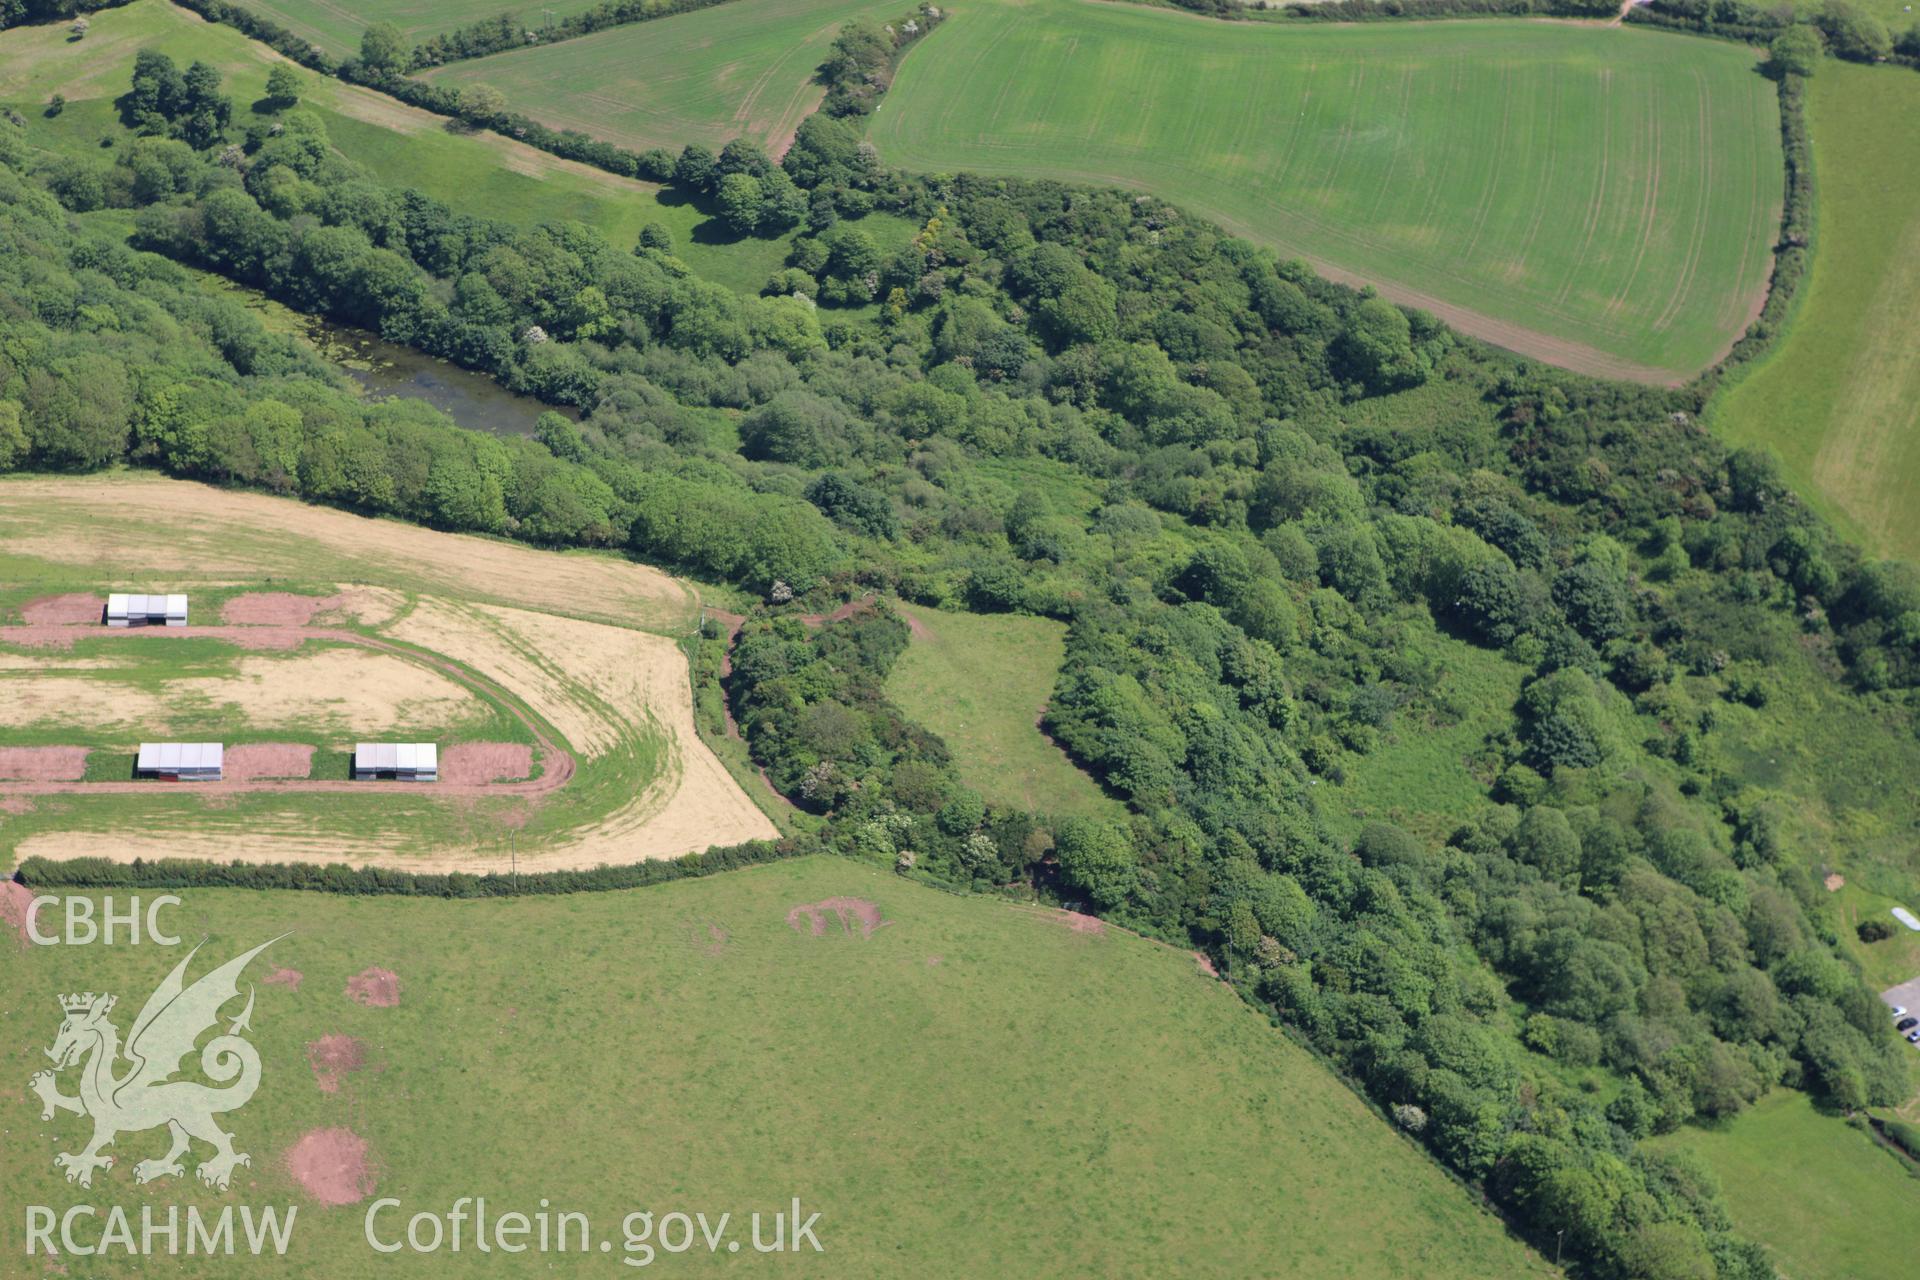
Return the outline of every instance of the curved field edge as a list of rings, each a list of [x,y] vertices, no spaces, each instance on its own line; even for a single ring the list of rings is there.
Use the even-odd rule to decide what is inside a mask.
[[[1920,132],[1895,124],[1920,117],[1920,77],[1901,67],[1874,68],[1827,61],[1807,84],[1807,113],[1813,141],[1817,229],[1812,265],[1785,338],[1769,356],[1714,401],[1708,421],[1733,443],[1769,445],[1822,512],[1883,553],[1920,559],[1920,516],[1912,496],[1920,482],[1920,220]]]
[[[699,738],[694,728],[690,671],[678,641],[637,625],[681,631],[698,603],[692,588],[649,567],[608,556],[562,554],[366,518],[282,499],[137,476],[0,481],[0,568],[12,597],[106,588],[106,581],[216,594],[234,582],[311,583],[324,574],[363,571],[401,599],[392,615],[365,631],[364,642],[422,655],[526,708],[534,740],[547,733],[575,767],[565,786],[544,795],[436,795],[427,788],[300,794],[290,787],[195,795],[170,788],[138,794],[32,797],[27,812],[0,813],[0,845],[15,856],[208,857],[284,862],[342,862],[423,872],[572,869],[658,858],[779,834]],[[156,518],[184,531],[174,544],[139,536]],[[497,603],[504,596],[527,597],[532,609]],[[622,615],[625,627],[598,620],[610,613]],[[591,619],[553,612],[573,606]]]
[[[553,44],[518,49],[423,71],[415,78],[452,87],[486,84],[502,91],[514,106],[553,128],[575,129],[634,149],[702,143],[716,150],[735,137],[749,137],[777,155],[826,94],[815,73],[844,22],[891,20],[910,7],[905,0],[730,0],[727,4],[603,31]]]
[[[625,1212],[684,1205],[691,1186],[713,1213],[784,1207],[793,1195],[821,1216],[822,1263],[838,1274],[1222,1274],[1306,1277],[1546,1275],[1551,1270],[1329,1073],[1178,951],[1118,932],[1082,933],[1045,912],[924,888],[888,872],[835,858],[807,858],[639,890],[498,901],[363,899],[257,890],[185,890],[171,920],[221,958],[297,926],[262,959],[302,974],[300,988],[260,985],[253,1038],[265,1064],[261,1092],[229,1125],[255,1160],[235,1177],[241,1203],[308,1203],[280,1157],[305,1131],[346,1122],[369,1144],[378,1170],[375,1194],[441,1212],[459,1196],[485,1194],[495,1210],[544,1198],[584,1213],[613,1240]],[[57,994],[89,986],[137,1002],[179,954],[149,948],[33,948],[0,969],[0,998],[24,1023],[0,1054],[0,1068],[23,1082],[58,1024]],[[275,1265],[283,1274],[356,1280],[392,1271],[361,1236],[367,1200],[352,1209],[302,1208],[296,1248]],[[71,1134],[74,1117],[43,1123],[24,1109],[11,1141],[50,1155],[0,1165],[0,1193],[13,1203],[65,1203],[70,1191],[49,1158]],[[318,1089],[305,1047],[332,1033],[364,1040],[370,1060],[332,1095]],[[869,934],[827,915],[823,934],[788,923],[795,908],[837,901],[871,904],[882,923]],[[372,965],[398,975],[399,1005],[366,1009],[342,997],[347,980]],[[93,1202],[139,1207],[128,1159],[95,1183]],[[609,1259],[599,1254],[543,1257],[558,1274],[606,1275]],[[137,1262],[90,1258],[88,1275],[132,1275]]]
[[[927,172],[977,171],[1147,189],[1348,283],[1368,283],[1496,345],[1593,375],[1677,383],[1719,360],[1746,328],[1765,296],[1784,183],[1776,94],[1747,49],[1694,38],[1578,24],[1487,20],[1277,29],[1143,9],[1056,2],[962,7],[906,56],[868,131],[886,163]]]

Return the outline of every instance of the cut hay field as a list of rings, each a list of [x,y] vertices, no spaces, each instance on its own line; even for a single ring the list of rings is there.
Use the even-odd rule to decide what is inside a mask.
[[[0,784],[0,867],[30,856],[156,857],[181,854],[262,861],[339,861],[423,871],[576,868],[656,858],[778,834],[696,734],[684,638],[698,612],[690,586],[617,556],[553,553],[151,476],[0,479],[0,624],[0,749],[91,748],[83,779]],[[311,781],[229,781],[173,788],[127,781],[135,743],[175,738],[311,748]],[[441,740],[449,754],[442,783],[403,788],[343,781],[352,742],[387,737]],[[106,635],[73,600],[130,588],[189,592],[194,626]]]
[[[1468,333],[1532,356],[1595,374],[1661,382],[1683,379],[1714,361],[1745,328],[1763,297],[1784,183],[1775,96],[1747,48],[1602,25],[1516,21],[1389,23],[1280,29],[1080,0],[965,5],[909,52],[869,131],[885,163],[925,172],[971,171],[1079,181],[1151,191],[1340,279],[1373,284],[1396,301],[1429,309]]]
[[[1814,261],[1787,337],[1759,368],[1716,400],[1709,420],[1730,441],[1774,447],[1801,489],[1826,513],[1881,552],[1920,560],[1920,506],[1913,497],[1920,482],[1920,128],[1920,77],[1896,67],[1862,67],[1829,60],[1809,83],[1808,104],[1815,160],[1816,232]]]
[[[1010,614],[955,614],[897,603],[912,628],[911,642],[888,678],[887,692],[910,719],[938,733],[951,750],[963,782],[993,804],[1058,815],[1124,817],[1124,809],[1044,735],[1039,726],[1064,656],[1065,625],[1051,620]]]
[[[1819,1113],[1805,1094],[1779,1090],[1733,1120],[1710,1129],[1693,1127],[1649,1141],[1652,1147],[1691,1152],[1718,1176],[1736,1229],[1774,1249],[1781,1274],[1800,1280],[1829,1277],[1853,1280],[1895,1280],[1912,1275],[1912,1259],[1901,1243],[1901,1228],[1920,1217],[1920,1179],[1907,1174],[1894,1154],[1876,1150],[1873,1140],[1836,1117]]]
[[[890,20],[912,7],[903,0],[733,0],[717,7],[610,30],[545,47],[516,50],[425,72],[420,78],[451,85],[488,84],[503,91],[512,104],[554,128],[572,128],[634,148],[702,143],[716,150],[734,137],[747,136],[778,152],[825,92],[813,77],[840,25],[853,19]]]
[[[257,993],[251,1035],[263,1062],[260,1092],[223,1122],[253,1159],[223,1196],[190,1181],[135,1188],[131,1165],[154,1153],[155,1133],[122,1136],[116,1165],[82,1192],[62,1181],[52,1156],[75,1149],[76,1116],[45,1122],[24,1088],[60,1024],[60,993],[116,992],[121,1031],[183,952],[163,947],[22,948],[1,932],[0,999],[11,1032],[0,1046],[7,1156],[0,1163],[0,1201],[16,1205],[140,1204],[299,1206],[292,1247],[275,1274],[345,1280],[392,1275],[622,1275],[621,1218],[632,1211],[730,1213],[743,1239],[748,1214],[803,1203],[825,1252],[786,1259],[696,1251],[654,1259],[669,1274],[888,1276],[1263,1276],[1321,1280],[1411,1275],[1446,1280],[1553,1272],[1324,1069],[1177,950],[1114,931],[1085,932],[1040,909],[938,892],[854,861],[816,857],[628,892],[462,902],[193,889],[165,920],[183,938],[209,937],[192,975],[290,929],[245,975]],[[584,1213],[613,1256],[550,1253],[516,1268],[470,1248],[429,1258],[375,1255],[361,1236],[367,1206],[381,1196],[443,1215],[460,1196],[486,1196],[489,1214],[551,1206]],[[306,1135],[332,1130],[346,1204],[320,1204],[328,1179],[288,1159]],[[193,1259],[195,1277],[256,1276],[262,1262]],[[371,1007],[346,994],[371,969],[398,1003]],[[86,1259],[87,1276],[149,1274],[123,1259]]]

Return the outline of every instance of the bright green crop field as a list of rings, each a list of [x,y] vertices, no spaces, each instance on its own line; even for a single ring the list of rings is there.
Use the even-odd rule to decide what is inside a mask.
[[[222,1120],[252,1159],[224,1196],[188,1180],[135,1188],[132,1165],[164,1147],[163,1133],[123,1134],[89,1191],[66,1185],[52,1160],[83,1137],[75,1115],[44,1122],[25,1087],[60,1025],[60,993],[115,992],[122,1033],[184,947],[29,947],[0,965],[6,1129],[0,1196],[8,1205],[129,1205],[161,1203],[299,1206],[291,1250],[275,1273],[306,1277],[624,1275],[621,1220],[633,1211],[733,1213],[736,1233],[799,1196],[825,1252],[780,1258],[705,1249],[655,1259],[671,1274],[889,1276],[1132,1275],[1515,1277],[1551,1271],[1324,1069],[1178,950],[1118,932],[1082,933],[1040,909],[930,890],[866,864],[818,857],[630,892],[465,902],[191,889],[166,922],[188,942],[209,937],[191,977],[291,928],[243,977],[257,991],[251,1037],[263,1061],[259,1094]],[[579,1210],[615,1251],[504,1259],[466,1249],[423,1257],[376,1255],[363,1240],[363,1215],[377,1196],[401,1200],[377,1224],[388,1235],[411,1215],[484,1194],[490,1211]],[[343,1128],[366,1144],[364,1198],[332,1209],[314,1202],[290,1173],[285,1154],[307,1132]],[[352,1037],[361,1063],[323,1092],[307,1054],[324,1036]],[[372,966],[398,977],[399,1005],[369,1008],[345,998],[347,980]],[[260,1260],[191,1260],[194,1276],[258,1276]],[[87,1260],[87,1276],[133,1275],[125,1259]],[[299,988],[261,981],[280,966],[300,973]],[[42,1274],[43,1256],[8,1274]]]
[[[513,106],[556,128],[572,128],[634,148],[701,143],[715,149],[735,137],[746,136],[778,151],[824,94],[814,75],[840,25],[853,19],[891,20],[911,11],[911,0],[733,0],[712,8],[605,31],[574,40],[454,64],[423,74],[422,78],[449,85],[488,84],[503,91]]]
[[[243,0],[243,6],[273,21],[336,58],[357,52],[365,29],[382,21],[397,24],[408,43],[417,43],[433,35],[513,11],[527,28],[538,29],[551,18],[563,18],[592,7],[600,0],[556,0],[540,5],[508,6],[494,0],[266,0]]]
[[[1569,23],[1491,21],[1395,23],[1279,29],[1078,0],[965,5],[909,52],[869,131],[886,163],[925,172],[973,171],[1066,179],[1149,190],[1337,277],[1373,283],[1394,300],[1427,308],[1464,330],[1514,350],[1592,373],[1660,382],[1682,379],[1712,362],[1744,329],[1763,295],[1784,183],[1775,95],[1747,48],[1667,34]]]
[[[1817,218],[1813,266],[1786,339],[1757,370],[1721,397],[1712,413],[1712,423],[1734,442],[1767,444],[1777,450],[1802,491],[1879,551],[1920,559],[1920,506],[1914,495],[1920,483],[1920,129],[1920,76],[1902,68],[1863,67],[1827,60],[1809,84],[1808,109],[1813,136]]]

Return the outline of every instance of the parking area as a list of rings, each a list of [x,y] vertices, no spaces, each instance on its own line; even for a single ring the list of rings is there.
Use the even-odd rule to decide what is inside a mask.
[[[1904,1007],[1910,1010],[1920,1009],[1920,977],[1916,977],[1906,982],[1889,988],[1880,993],[1880,997],[1889,1007]]]

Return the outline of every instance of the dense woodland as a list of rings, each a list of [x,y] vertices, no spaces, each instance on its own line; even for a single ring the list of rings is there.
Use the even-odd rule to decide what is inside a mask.
[[[1143,195],[887,171],[844,119],[817,113],[778,166],[750,143],[670,157],[669,177],[739,235],[803,230],[761,296],[747,299],[694,276],[660,227],[618,245],[579,225],[511,226],[375,183],[335,150],[290,83],[276,111],[241,124],[211,71],[144,54],[122,105],[126,136],[97,159],[46,157],[0,125],[0,468],[85,471],[126,462],[539,545],[611,547],[739,584],[765,601],[741,629],[725,691],[756,759],[836,850],[962,887],[1037,891],[1160,936],[1190,941],[1528,1234],[1598,1277],[1771,1277],[1760,1250],[1735,1236],[1708,1176],[1689,1160],[1636,1145],[1695,1116],[1728,1116],[1780,1082],[1851,1109],[1904,1096],[1904,1063],[1881,1007],[1837,948],[1780,794],[1743,786],[1715,767],[1716,707],[1767,704],[1780,655],[1812,647],[1849,695],[1910,718],[1920,683],[1920,570],[1860,556],[1795,499],[1764,452],[1729,452],[1695,423],[1701,393],[1600,384],[1483,350],[1423,315],[1335,285]],[[959,783],[944,744],[887,700],[883,681],[909,636],[885,594],[954,608],[1040,612],[1071,623],[1047,730],[1128,809],[1125,823],[996,810]],[[1509,657],[1529,676],[1476,762],[1483,802],[1442,841],[1376,819],[1343,839],[1314,794],[1364,764],[1393,726],[1460,712],[1447,673],[1412,655],[1438,630]],[[458,361],[579,414],[543,416],[537,440],[484,437],[412,401],[369,402],[182,263]],[[835,47],[849,84],[873,86],[881,37],[857,28]],[[919,231],[898,245],[861,225],[875,209],[910,219]],[[799,614],[870,593],[876,603],[814,629]],[[131,247],[90,211],[136,209]]]

